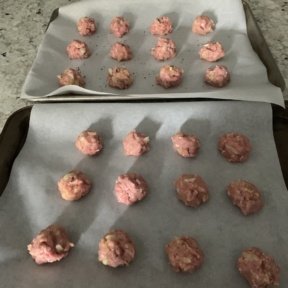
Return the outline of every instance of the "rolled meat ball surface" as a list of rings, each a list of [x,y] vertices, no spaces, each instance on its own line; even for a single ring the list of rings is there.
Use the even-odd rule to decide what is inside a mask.
[[[172,142],[174,150],[180,155],[183,157],[189,157],[191,158],[196,156],[199,150],[200,146],[200,142],[198,138],[196,136],[183,133],[179,132],[171,137]]]
[[[129,132],[123,141],[123,146],[124,154],[128,156],[140,156],[149,151],[150,147],[149,142],[150,142],[149,137],[142,133],[138,132],[134,130],[134,131]]]
[[[103,148],[103,144],[100,136],[94,131],[91,131],[87,130],[80,133],[76,140],[75,145],[78,150],[84,154],[90,156],[98,154]]]
[[[91,53],[86,43],[82,41],[78,40],[73,40],[73,41],[69,43],[66,49],[67,53],[69,58],[73,60],[76,59],[85,59],[89,57]]]
[[[238,270],[242,276],[246,279],[252,288],[263,288],[274,287],[279,285],[280,269],[278,265],[274,259],[269,255],[265,253],[260,249],[255,247],[247,249],[243,251],[237,261],[237,266]]]
[[[82,87],[84,87],[86,83],[85,84],[85,80],[84,76],[82,76],[80,71],[79,69],[67,68],[69,69],[65,69],[61,74],[57,76],[58,82],[60,86],[72,85],[76,85]]]
[[[60,260],[67,256],[70,250],[74,245],[69,239],[65,229],[59,226],[54,224],[41,231],[32,241],[27,247],[30,254],[34,260],[37,264],[52,263]]]
[[[77,27],[78,31],[81,36],[89,36],[93,35],[96,31],[96,24],[94,19],[90,17],[83,17],[79,19],[77,23]]]
[[[205,44],[200,48],[199,53],[201,59],[211,62],[215,62],[219,60],[225,56],[225,53],[223,48],[220,42],[209,42]]]
[[[176,182],[176,190],[178,199],[184,203],[187,206],[195,208],[199,207],[199,206],[208,201],[209,197],[209,193],[208,188],[206,184],[202,178],[200,176],[192,174],[184,174],[178,178]]]
[[[159,36],[164,36],[168,34],[173,32],[173,27],[172,22],[169,17],[165,16],[161,16],[161,17],[156,18],[152,23],[150,27],[150,31],[152,35]]]
[[[151,49],[151,54],[155,59],[159,61],[163,61],[171,59],[175,57],[176,53],[176,45],[174,41],[170,39],[160,37],[157,42],[155,47]]]
[[[171,267],[177,272],[193,272],[201,267],[203,263],[204,259],[204,254],[199,245],[197,241],[191,237],[181,236],[183,237],[178,237],[170,242],[165,248]]]
[[[176,87],[180,85],[182,81],[184,73],[184,70],[181,68],[177,67],[173,65],[164,65],[160,70],[160,72],[158,76],[156,76],[156,83],[164,88],[171,88]]]
[[[227,194],[233,204],[237,206],[241,211],[244,215],[248,215],[253,214],[259,212],[262,208],[263,206],[263,202],[261,193],[255,185],[249,182],[242,180],[236,180],[232,182],[228,186],[227,190]]]
[[[128,234],[121,230],[115,230],[108,233],[101,239],[99,243],[98,254],[98,260],[103,264],[115,268],[119,266],[127,266],[132,262],[135,257],[135,246]]]
[[[127,20],[123,17],[118,16],[113,18],[110,24],[110,30],[114,35],[116,37],[120,38],[122,37],[129,32],[129,24]]]
[[[111,58],[116,60],[120,62],[121,61],[126,61],[132,59],[132,52],[129,46],[125,44],[118,42],[116,42],[111,48],[110,52],[110,56]]]
[[[249,138],[241,133],[230,132],[225,134],[224,134],[219,138],[218,143],[218,149],[222,156],[229,162],[234,163],[238,163],[245,162],[249,157],[252,148],[250,142]]]
[[[142,176],[134,173],[129,173],[127,174],[121,175],[117,178],[114,189],[116,197],[119,203],[122,203],[127,205],[131,205],[137,202],[142,200],[147,194],[148,190],[148,187],[146,182]]]
[[[110,68],[108,71],[107,81],[109,86],[112,88],[120,89],[120,90],[129,88],[133,83],[133,78],[128,69],[124,67],[113,67],[115,68]]]
[[[206,16],[197,16],[193,22],[192,27],[192,32],[199,35],[205,35],[215,30],[215,24],[213,20],[210,17]]]
[[[205,73],[204,79],[205,83],[206,83],[214,87],[221,88],[227,85],[230,81],[230,73],[227,67],[223,65],[216,65],[208,68]]]
[[[72,171],[62,177],[58,182],[58,189],[63,199],[69,201],[73,201],[78,200],[83,197],[90,192],[91,188],[92,185],[90,180],[88,179],[86,175],[79,171]]]

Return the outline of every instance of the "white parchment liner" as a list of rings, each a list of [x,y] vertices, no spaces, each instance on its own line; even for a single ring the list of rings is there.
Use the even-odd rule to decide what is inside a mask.
[[[193,287],[197,288],[218,287],[230,287],[237,288],[248,287],[235,268],[235,262],[242,249],[252,246],[257,246],[273,256],[281,267],[281,288],[288,282],[288,223],[288,195],[281,172],[273,137],[271,105],[242,102],[188,102],[170,104],[51,104],[35,105],[32,111],[29,132],[25,145],[14,164],[9,183],[0,200],[0,271],[1,287],[47,287],[60,288],[99,287],[103,288],[122,287]],[[36,265],[26,251],[26,246],[39,231],[54,222],[66,227],[75,243],[75,247],[67,258],[59,263],[41,266]],[[114,227],[126,230],[135,242],[137,253],[135,261],[128,268],[112,269],[97,262],[97,246],[102,235]],[[173,272],[168,264],[164,249],[165,244],[177,235],[191,235],[198,240],[205,254],[205,260],[202,268],[194,274],[184,275]],[[229,182],[240,178],[253,182],[263,193],[266,202],[263,210],[257,215],[245,217],[228,200],[225,190]],[[198,209],[186,208],[175,196],[174,181],[183,173],[198,173],[206,181],[210,191],[210,201]],[[128,171],[141,173],[149,184],[149,194],[145,200],[132,207],[127,207],[116,202],[113,192],[114,182],[118,175]],[[249,160],[242,164],[232,164],[225,161],[217,150],[217,139],[223,132],[236,131],[244,133],[250,138],[253,149]],[[87,174],[93,182],[93,188],[90,194],[80,201],[73,203],[62,200],[57,191],[56,181],[68,171],[77,168]],[[171,145],[170,136],[180,130],[198,135],[201,142],[200,154],[194,159],[183,159],[174,152]],[[96,129],[103,137],[105,148],[98,157],[84,157],[74,146],[74,140],[81,131],[88,128]],[[121,143],[124,136],[134,128],[150,136],[152,150],[143,157],[136,158],[124,156]]]
[[[123,0],[119,1],[108,0],[82,1],[60,8],[58,18],[51,23],[40,47],[36,58],[25,82],[21,97],[29,99],[66,94],[68,100],[76,95],[95,96],[94,99],[114,98],[108,95],[115,94],[120,99],[130,96],[134,98],[178,98],[213,98],[247,100],[269,102],[283,105],[283,97],[280,89],[269,83],[265,67],[253,50],[247,36],[245,16],[241,0],[174,1],[170,0],[149,1],[135,0]],[[109,58],[109,52],[112,45],[120,39],[114,37],[109,31],[110,20],[117,15],[124,15],[131,24],[131,31],[120,40],[128,44],[132,49],[134,56],[133,60],[119,64],[124,65],[134,74],[135,82],[128,90],[120,91],[106,86],[107,69],[120,63]],[[225,58],[217,63],[226,65],[231,72],[231,83],[225,88],[219,89],[211,87],[203,83],[203,76],[206,69],[213,64],[199,59],[198,51],[201,45],[211,40],[220,41],[224,46],[226,53]],[[157,38],[152,36],[149,31],[149,27],[153,20],[162,15],[168,15],[174,23],[174,32],[168,36],[176,42],[177,48],[177,57],[171,61],[157,62],[150,54],[150,50],[155,44]],[[178,88],[170,89],[165,89],[155,84],[155,77],[164,63],[170,63],[182,67],[186,73],[183,82]],[[59,88],[56,76],[69,67],[79,67],[86,78],[87,86],[83,88],[76,86],[68,86]],[[86,42],[93,53],[87,60],[69,60],[66,53],[66,46],[75,38]],[[200,14],[208,15],[216,21],[216,31],[206,36],[199,36],[192,33],[191,28],[193,19]],[[98,28],[97,33],[91,37],[81,37],[78,33],[76,27],[77,20],[84,16],[90,16],[96,19]]]

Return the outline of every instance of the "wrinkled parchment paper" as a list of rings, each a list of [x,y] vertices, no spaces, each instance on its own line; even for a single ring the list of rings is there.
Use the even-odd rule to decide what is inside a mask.
[[[104,0],[82,1],[60,8],[58,18],[51,23],[39,48],[38,54],[28,75],[22,93],[22,97],[32,100],[36,98],[65,94],[66,100],[82,94],[85,99],[90,96],[99,95],[90,99],[114,99],[134,98],[213,98],[247,100],[267,102],[283,105],[283,97],[280,89],[272,85],[268,81],[265,67],[253,50],[247,36],[245,16],[241,0],[176,1],[170,0],[151,1],[133,0],[110,1]],[[225,88],[219,89],[211,87],[203,83],[203,76],[206,69],[214,64],[199,59],[198,52],[202,44],[212,40],[221,42],[226,52],[225,58],[216,63],[226,65],[231,72],[231,83]],[[158,62],[150,55],[151,48],[155,46],[157,38],[152,36],[149,31],[150,25],[155,18],[165,14],[170,17],[174,25],[174,32],[168,36],[176,42],[178,56],[170,61]],[[159,72],[162,65],[167,63],[179,66],[184,69],[185,76],[182,84],[178,88],[170,89],[165,89],[155,84],[155,77]],[[129,89],[122,91],[108,87],[106,81],[108,68],[117,65],[124,65],[134,74],[135,82]],[[86,87],[68,86],[59,88],[56,76],[69,67],[78,67],[86,77]],[[201,14],[209,15],[216,21],[216,31],[206,36],[199,36],[191,33],[191,26],[194,18]],[[75,38],[86,42],[92,52],[90,58],[83,60],[69,60],[66,51],[66,46]],[[131,61],[119,63],[109,57],[110,48],[118,40],[131,46],[134,56]],[[131,31],[121,39],[114,37],[109,31],[109,25],[112,18],[121,14],[130,21]],[[91,37],[83,37],[78,34],[76,27],[77,20],[84,16],[89,16],[95,18],[98,27],[97,33]]]
[[[99,287],[103,288],[126,287],[148,288],[153,287],[193,287],[197,288],[218,287],[231,287],[236,288],[249,287],[235,269],[235,261],[243,249],[252,246],[257,246],[273,256],[282,268],[280,288],[288,284],[288,222],[288,195],[281,172],[272,132],[272,113],[270,104],[232,102],[207,102],[156,104],[46,104],[33,106],[29,132],[25,145],[14,164],[9,183],[0,200],[0,271],[1,287],[49,287],[60,288]],[[40,230],[55,222],[67,228],[75,245],[69,256],[59,263],[41,266],[36,265],[26,251],[26,246]],[[135,243],[137,251],[136,259],[129,267],[116,269],[105,267],[97,261],[97,248],[100,238],[112,228],[120,228],[128,232]],[[178,235],[189,235],[197,239],[205,254],[205,260],[202,268],[194,274],[184,275],[173,272],[168,263],[164,250],[165,244]],[[264,209],[257,215],[245,217],[228,200],[225,190],[230,181],[240,178],[253,182],[262,191],[265,201]],[[183,173],[196,173],[202,176],[209,188],[211,200],[197,209],[185,207],[176,197],[173,183]],[[117,203],[113,193],[114,183],[118,175],[128,171],[140,173],[146,180],[149,186],[149,195],[142,202],[129,208]],[[232,164],[225,161],[217,150],[218,136],[227,131],[236,131],[244,133],[250,138],[253,149],[249,160],[242,164]],[[57,179],[72,169],[80,169],[93,180],[93,188],[90,194],[78,202],[70,203],[61,199],[56,187]],[[201,143],[200,154],[194,159],[183,159],[173,151],[169,137],[180,130],[198,135]],[[88,128],[94,129],[103,137],[105,148],[98,157],[84,157],[74,146],[74,140],[81,131]],[[121,143],[125,135],[134,128],[148,135],[151,140],[151,151],[144,156],[136,158],[124,156]]]

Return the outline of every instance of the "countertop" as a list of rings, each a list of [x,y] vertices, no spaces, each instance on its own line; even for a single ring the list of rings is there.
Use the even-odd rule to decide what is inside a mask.
[[[22,86],[27,73],[31,66],[37,52],[37,48],[41,41],[53,10],[59,7],[77,1],[75,0],[52,0],[46,1],[28,0],[24,1],[4,0],[0,0],[0,94],[0,133],[9,115],[20,108],[31,104],[19,98]],[[246,0],[250,5],[259,25],[275,59],[286,82],[286,86],[288,86],[288,35],[287,31],[288,23],[288,1],[280,0]]]

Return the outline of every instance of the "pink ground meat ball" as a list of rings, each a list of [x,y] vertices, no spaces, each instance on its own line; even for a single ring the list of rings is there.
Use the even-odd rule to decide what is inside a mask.
[[[74,40],[67,46],[66,50],[69,58],[72,59],[85,59],[89,57],[91,53],[86,43],[82,41],[78,40]]]
[[[162,38],[159,38],[155,47],[151,49],[151,54],[155,59],[159,61],[163,61],[171,59],[175,57],[176,53],[176,46],[175,42],[170,39],[160,37]]]
[[[193,22],[192,27],[192,32],[199,35],[205,35],[215,30],[215,24],[213,20],[210,17],[206,16],[197,16]]]
[[[110,24],[110,30],[114,35],[116,37],[120,38],[122,37],[129,32],[129,24],[127,20],[123,17],[117,17],[113,18]]]
[[[117,178],[114,189],[116,197],[119,203],[122,203],[127,205],[131,205],[137,202],[142,200],[147,194],[148,190],[148,187],[146,182],[142,176],[134,173],[129,173],[127,174],[121,175]]]
[[[195,208],[208,201],[209,197],[208,187],[204,181],[200,176],[192,174],[182,174],[184,175],[180,176],[176,182],[176,190],[178,199],[181,201],[187,206]]]
[[[84,87],[86,83],[85,84],[85,79],[81,74],[80,70],[78,69],[69,68],[65,70],[64,71],[64,72],[57,76],[58,82],[60,86],[73,85]]]
[[[116,230],[110,232],[103,237],[99,242],[98,255],[98,260],[105,265],[115,268],[119,266],[127,266],[132,262],[135,257],[135,246],[128,234],[121,230]]]
[[[166,16],[161,16],[163,17],[156,18],[152,23],[150,27],[150,31],[152,35],[159,36],[164,36],[168,34],[173,32],[173,26],[171,20]]]
[[[79,19],[77,23],[77,27],[78,31],[81,36],[89,36],[93,35],[96,31],[96,24],[94,19],[89,17],[83,17]]]
[[[113,67],[115,68],[110,68],[108,71],[107,81],[109,86],[113,88],[120,89],[126,89],[130,87],[133,83],[133,78],[128,69],[124,67]]]
[[[80,133],[80,134],[77,138],[75,144],[76,148],[81,152],[86,155],[90,155],[90,156],[98,154],[103,148],[103,144],[100,136],[94,131],[91,131],[87,130]]]
[[[149,142],[150,142],[149,137],[142,133],[138,132],[134,130],[134,131],[131,132],[127,134],[123,141],[123,146],[124,154],[128,156],[140,156],[149,151],[150,147]]]
[[[63,228],[57,225],[51,225],[45,229],[40,232],[32,241],[27,247],[30,254],[34,260],[37,264],[51,263],[54,262],[59,261],[68,255],[69,250],[75,245],[70,241],[66,232]]]
[[[218,61],[219,60],[224,57],[225,53],[223,48],[220,42],[209,42],[205,44],[204,44],[199,51],[200,58],[207,61],[212,62]]]
[[[160,72],[158,76],[156,76],[156,83],[161,86],[165,88],[171,88],[179,86],[181,83],[183,78],[184,70],[181,68],[177,67],[173,65],[164,65],[160,70]]]
[[[83,197],[88,193],[89,193],[92,185],[91,186],[91,181],[88,179],[86,175],[79,171],[72,171],[62,177],[58,182],[58,189],[63,199],[69,201],[73,201],[78,200]]]
[[[219,138],[218,145],[218,149],[222,156],[223,156],[230,162],[235,163],[239,162],[243,162],[247,160],[250,154],[250,152],[252,148],[249,140],[248,137],[242,134],[238,133],[231,132],[223,135]]]
[[[120,62],[121,61],[126,61],[132,59],[132,52],[129,46],[125,44],[118,42],[116,42],[111,48],[110,52],[110,56],[111,58],[116,60]]]
[[[170,242],[165,249],[168,256],[169,261],[173,269],[177,272],[193,272],[201,267],[203,263],[204,259],[204,254],[196,240],[190,237],[178,237]]]
[[[229,184],[227,191],[227,194],[233,204],[240,208],[241,212],[245,215],[248,215],[253,214],[258,212],[262,209],[263,205],[263,201],[262,198],[261,193],[256,186],[251,183],[248,182],[243,180],[236,180]]]
[[[230,81],[230,74],[227,67],[226,67],[222,65],[217,65],[208,68],[205,73],[204,80],[207,84],[212,85],[210,86],[221,88],[227,85]]]
[[[240,273],[248,282],[252,288],[263,288],[274,287],[279,285],[280,269],[275,260],[269,255],[268,255],[258,248],[253,247],[247,249],[243,251],[237,261],[237,267]]]
[[[173,145],[174,150],[180,155],[183,157],[194,157],[196,156],[198,152],[200,147],[200,143],[199,139],[195,136],[193,135],[189,135],[180,132],[171,137],[171,138]]]

